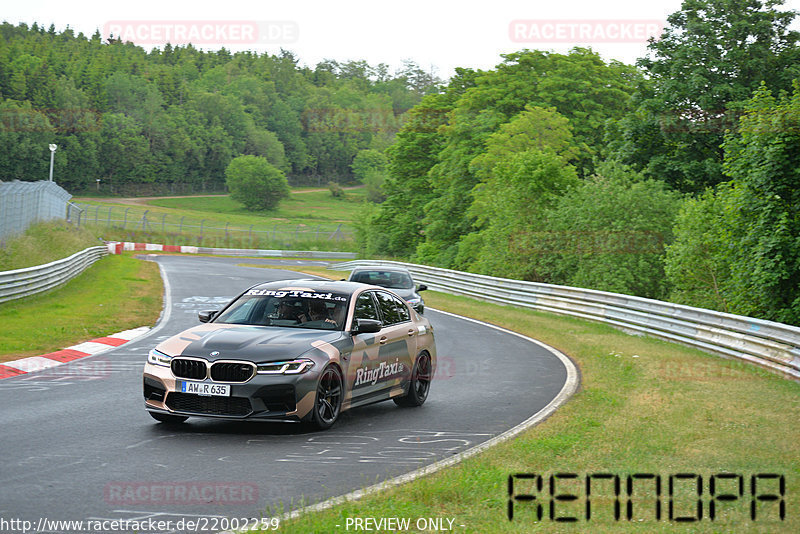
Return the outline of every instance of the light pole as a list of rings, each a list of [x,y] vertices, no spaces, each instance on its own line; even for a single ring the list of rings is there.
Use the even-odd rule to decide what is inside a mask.
[[[49,177],[49,181],[53,182],[53,168],[54,156],[55,152],[57,149],[57,145],[55,144],[49,144],[49,150],[51,151],[50,170]]]

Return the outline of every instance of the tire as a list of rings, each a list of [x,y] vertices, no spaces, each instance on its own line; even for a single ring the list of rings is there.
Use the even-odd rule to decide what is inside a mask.
[[[404,407],[417,407],[422,405],[426,401],[430,387],[432,377],[431,368],[431,360],[430,356],[427,352],[423,352],[417,358],[414,364],[408,391],[405,395],[393,398],[394,402],[399,406]]]
[[[179,424],[184,422],[189,418],[186,416],[180,416],[147,411],[151,417],[160,422],[167,424]]]
[[[330,365],[321,374],[317,385],[317,389],[311,421],[314,426],[319,429],[324,430],[332,427],[338,418],[341,410],[344,390],[342,376],[337,367]]]

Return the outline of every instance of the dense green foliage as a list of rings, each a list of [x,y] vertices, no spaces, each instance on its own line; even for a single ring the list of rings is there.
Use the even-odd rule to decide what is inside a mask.
[[[386,199],[383,190],[383,186],[385,179],[385,171],[387,163],[387,158],[383,152],[373,149],[365,149],[358,152],[351,166],[354,176],[359,180],[364,183],[367,190],[367,199],[372,202],[381,202]]]
[[[648,75],[648,81],[640,86],[635,95],[637,112],[628,116],[608,132],[607,139],[617,157],[643,171],[647,176],[665,181],[678,190],[697,193],[724,180],[722,143],[726,129],[734,129],[743,104],[763,82],[773,91],[790,90],[792,81],[800,76],[800,33],[788,29],[795,12],[775,9],[783,0],[684,0],[682,8],[668,17],[668,25],[660,39],[649,44],[650,55],[638,62]]]
[[[800,174],[800,82],[796,82],[794,95],[776,99],[764,87],[747,103],[738,133],[730,133],[725,140],[725,171],[731,180],[687,205],[677,227],[676,243],[669,250],[668,273],[675,288],[674,298],[686,302],[711,305],[737,313],[762,317],[800,325]]]
[[[596,174],[559,197],[554,207],[543,215],[543,219],[527,237],[528,246],[526,260],[534,265],[541,278],[554,283],[664,299],[668,292],[664,271],[665,244],[672,242],[672,227],[681,202],[681,196],[667,187],[663,181],[645,179],[639,174],[614,162],[606,162],[599,166]]]
[[[227,167],[225,171],[226,183],[232,199],[242,204],[249,210],[271,210],[277,207],[281,200],[288,197],[290,192],[285,173],[270,163],[266,158],[248,155],[234,158]]]
[[[788,29],[795,13],[779,11],[780,2],[749,0],[686,0],[679,11],[670,16],[662,39],[650,43],[650,56],[639,61],[639,70],[613,62],[605,63],[590,50],[575,49],[567,55],[525,50],[508,56],[491,72],[459,71],[441,94],[426,96],[410,113],[390,150],[385,203],[363,212],[358,238],[364,253],[404,257],[414,261],[508,277],[593,288],[657,298],[800,324],[800,217],[797,213],[800,159],[797,97],[776,97],[800,76],[798,34]]]
[[[238,155],[259,155],[288,174],[293,183],[323,184],[330,180],[352,180],[352,161],[360,149],[384,150],[392,141],[406,111],[439,82],[410,62],[392,76],[385,65],[371,66],[362,61],[322,62],[313,69],[299,66],[297,58],[285,50],[275,55],[246,52],[232,54],[224,49],[208,52],[190,46],[146,50],[129,43],[103,41],[98,33],[88,38],[69,29],[63,31],[3,23],[0,27],[0,175],[0,179],[34,180],[47,177],[49,161],[48,143],[57,143],[54,174],[59,184],[75,193],[97,185],[111,193],[133,192],[222,190],[226,166]]]
[[[540,148],[553,141],[543,129],[527,135],[525,129],[536,125],[541,117],[529,114],[556,114],[566,119],[554,127],[569,130],[573,139],[569,147],[552,147],[575,162],[578,175],[589,175],[592,169],[592,158],[601,153],[603,125],[608,119],[619,119],[630,110],[630,96],[640,75],[635,69],[617,62],[606,63],[595,53],[586,49],[576,49],[567,55],[527,50],[506,55],[504,61],[495,70],[484,72],[461,70],[450,81],[444,94],[428,97],[412,112],[389,153],[389,180],[385,186],[389,205],[373,222],[377,236],[371,241],[384,244],[383,248],[369,252],[395,254],[416,251],[420,260],[452,266],[459,249],[458,241],[474,230],[475,217],[470,211],[473,189],[491,173],[491,164],[499,158],[529,148]],[[498,133],[497,149],[487,152],[487,143],[491,135],[521,113],[525,114],[513,126]],[[404,201],[395,203],[392,198],[399,192]],[[413,209],[410,216],[403,211]]]

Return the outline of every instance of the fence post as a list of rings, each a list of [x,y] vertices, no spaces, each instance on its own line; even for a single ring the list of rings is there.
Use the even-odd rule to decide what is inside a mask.
[[[340,232],[342,224],[340,223],[332,234],[329,239],[332,240],[338,240],[342,238],[340,234],[342,233]]]
[[[147,222],[146,217],[149,210],[145,210],[144,214],[143,212],[142,223],[142,230],[145,231],[147,230],[146,226]]]
[[[162,218],[162,234],[165,234],[165,221],[167,214],[165,213]]]
[[[111,215],[113,208],[113,206],[109,206],[108,216],[107,223],[107,227],[110,227],[111,225]]]
[[[182,231],[183,221],[185,217],[186,216],[182,216],[180,220],[179,227],[179,234],[182,234]]]
[[[126,208],[124,215],[123,227],[121,228],[124,230],[126,226],[127,222],[127,218],[128,212],[131,208]]]

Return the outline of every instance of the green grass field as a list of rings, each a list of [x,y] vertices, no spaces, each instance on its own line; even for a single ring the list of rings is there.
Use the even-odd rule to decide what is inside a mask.
[[[356,247],[352,238],[354,215],[364,203],[365,189],[347,189],[344,197],[335,198],[327,191],[302,190],[293,192],[275,211],[250,212],[226,196],[214,196],[124,200],[79,198],[74,201],[86,206],[81,222],[108,240],[145,241],[172,244],[236,248],[270,248],[350,251]]]
[[[365,188],[347,190],[345,198],[335,198],[327,191],[305,191],[293,192],[290,198],[282,201],[277,209],[271,212],[255,213],[248,211],[227,196],[191,197],[159,199],[149,200],[147,205],[187,211],[205,212],[211,214],[235,217],[243,217],[242,224],[258,224],[268,222],[293,225],[298,224],[312,225],[317,224],[345,224],[349,227],[353,221],[353,211],[365,200]]]

